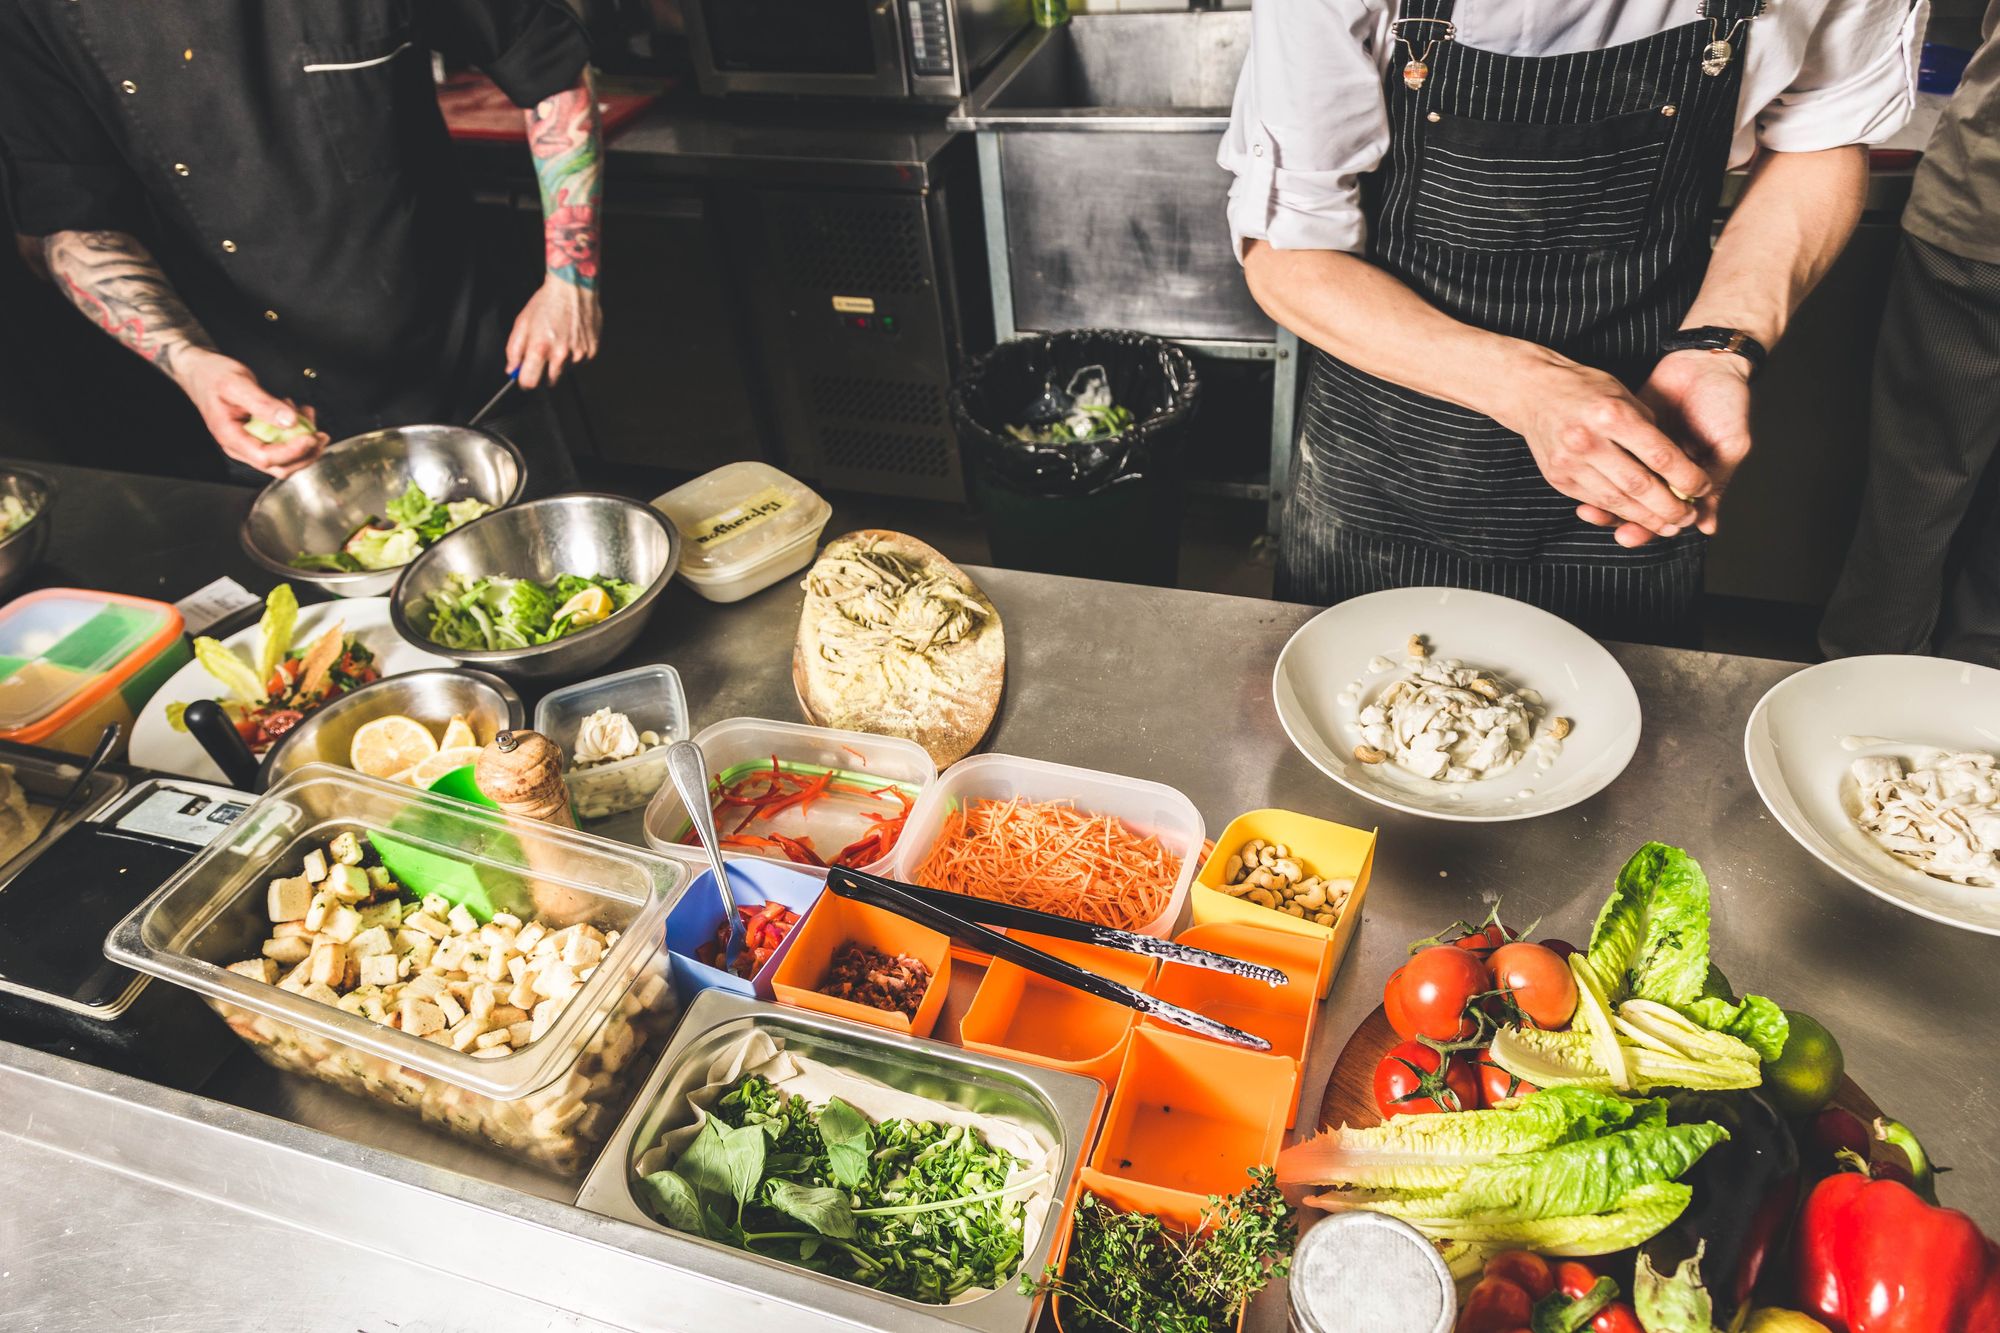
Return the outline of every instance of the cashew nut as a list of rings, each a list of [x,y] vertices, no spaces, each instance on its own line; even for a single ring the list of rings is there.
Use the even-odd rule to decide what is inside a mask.
[[[1566,717],[1556,717],[1550,722],[1549,733],[1552,739],[1559,741],[1566,738],[1572,731],[1572,722]]]
[[[1421,634],[1412,634],[1408,639],[1406,647],[1406,655],[1412,658],[1422,659],[1428,656],[1428,649]]]
[[[1224,879],[1228,883],[1235,884],[1244,874],[1244,863],[1241,855],[1231,855],[1225,865]]]
[[[1277,886],[1276,878],[1270,870],[1264,868],[1260,868],[1251,872],[1246,879],[1246,883],[1255,888],[1267,890],[1275,890]]]
[[[1305,910],[1296,903],[1291,903],[1282,908],[1283,911],[1297,919],[1304,919],[1305,915]]]
[[[1298,894],[1294,900],[1308,909],[1316,912],[1326,907],[1327,895],[1323,886],[1315,884],[1313,887]]]
[[[1298,861],[1287,859],[1278,859],[1271,867],[1272,872],[1287,881],[1296,884],[1303,878],[1303,873]]]
[[[1466,687],[1473,692],[1489,700],[1498,700],[1501,696],[1501,692],[1496,684],[1492,681],[1482,677],[1474,680]]]
[[[1316,924],[1326,927],[1333,927],[1336,923],[1337,917],[1334,911],[1320,911],[1314,918]]]
[[[1251,888],[1245,896],[1249,901],[1266,908],[1278,908],[1278,901],[1275,895],[1267,889],[1261,888]]]
[[[1363,744],[1355,746],[1354,757],[1361,763],[1373,765],[1385,762],[1388,758],[1387,751]]]

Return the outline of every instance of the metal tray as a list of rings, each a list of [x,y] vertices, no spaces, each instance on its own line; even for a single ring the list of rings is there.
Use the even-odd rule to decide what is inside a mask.
[[[584,1183],[576,1206],[672,1236],[701,1256],[688,1266],[797,1310],[852,1321],[856,1326],[895,1331],[965,1329],[1002,1333],[1033,1328],[1040,1302],[1011,1286],[959,1305],[926,1305],[669,1229],[652,1218],[635,1200],[631,1187],[634,1160],[657,1138],[678,1090],[727,1044],[756,1028],[783,1039],[787,1049],[918,1095],[973,1110],[1010,1114],[1036,1124],[1054,1137],[1062,1152],[1051,1217],[1024,1261],[1023,1272],[1039,1273],[1050,1260],[1071,1182],[1087,1150],[1105,1089],[1096,1080],[1021,1064],[932,1041],[896,1037],[876,1028],[806,1011],[779,1007],[710,988],[694,999],[669,1046]]]

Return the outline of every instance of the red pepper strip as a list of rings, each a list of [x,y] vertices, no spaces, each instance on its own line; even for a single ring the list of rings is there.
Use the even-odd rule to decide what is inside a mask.
[[[1931,1205],[1902,1183],[1845,1170],[1820,1182],[1808,1199],[1799,1221],[1797,1290],[1801,1308],[1839,1333],[2000,1333],[2000,1250],[1965,1213]],[[1892,1137],[1882,1126],[1879,1137]]]
[[[825,794],[830,780],[829,774],[821,774],[791,793],[763,804],[757,815],[759,819],[770,820],[783,811],[796,806],[802,811],[809,807],[812,802]]]
[[[745,847],[766,850],[782,850],[779,843],[769,838],[751,835],[733,835],[721,838],[722,844],[726,847]]]
[[[820,858],[811,846],[809,839],[795,839],[780,835],[773,835],[773,840],[783,848],[789,858],[796,863],[822,868],[828,864]]]

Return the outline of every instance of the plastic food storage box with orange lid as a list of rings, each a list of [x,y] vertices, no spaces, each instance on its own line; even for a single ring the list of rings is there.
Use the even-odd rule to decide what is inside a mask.
[[[960,1042],[968,1048],[1115,1083],[1137,1016],[1136,1010],[1085,993],[998,958],[988,968],[960,1022]],[[1137,954],[1023,932],[1012,932],[1015,939],[1137,990],[1146,990],[1156,965],[1153,960]]]
[[[663,918],[693,877],[688,863],[316,763],[289,775],[113,929],[104,950],[113,961],[198,992],[265,1061],[422,1116],[426,1122],[499,1148],[519,1161],[568,1174],[582,1169],[648,1071],[650,1051],[677,1014],[663,943]],[[388,839],[424,858],[465,865],[494,905],[553,928],[583,922],[620,935],[537,1038],[501,1057],[479,1057],[228,970],[228,964],[255,957],[272,929],[265,906],[271,879],[298,875],[306,854],[349,832]],[[404,883],[407,893],[448,892],[444,885]]]
[[[1197,1225],[1208,1194],[1229,1195],[1247,1186],[1250,1167],[1274,1164],[1297,1088],[1298,1070],[1290,1059],[1185,1035],[1140,1027],[1134,1030],[1102,1130],[1081,1180],[1085,1188],[1121,1208],[1149,1212],[1188,1229]]]
[[[828,893],[823,893],[788,938],[789,949],[771,978],[772,989],[780,1003],[920,1037],[931,1036],[950,988],[950,941],[947,936],[875,907]],[[826,983],[836,954],[849,942],[891,955],[911,955],[929,968],[931,975],[914,1017],[821,993],[817,988]]]
[[[0,739],[82,755],[92,752],[106,722],[119,722],[128,736],[138,712],[173,673],[192,658],[179,611],[168,603],[106,592],[56,587],[26,594],[0,608]],[[113,757],[124,753],[122,740]]]
[[[1157,839],[1176,860],[1178,870],[1163,908],[1150,922],[1112,924],[1161,939],[1169,936],[1186,901],[1205,838],[1201,814],[1182,792],[1160,783],[1022,757],[991,753],[972,756],[952,765],[931,785],[910,815],[894,859],[894,879],[922,885],[916,874],[937,843],[949,815],[973,802],[984,800],[1070,803],[1081,814],[1114,817],[1132,834]]]
[[[1226,826],[1195,880],[1190,896],[1193,923],[1232,922],[1294,932],[1327,941],[1326,956],[1318,993],[1323,999],[1329,991],[1359,919],[1371,875],[1377,836],[1375,830],[1363,830],[1287,810],[1263,809],[1239,815]],[[1283,844],[1302,867],[1324,880],[1351,879],[1355,886],[1331,928],[1272,909],[1225,891],[1227,861],[1249,841]]]
[[[735,602],[778,582],[809,565],[833,510],[826,500],[791,476],[759,460],[729,463],[660,496],[651,502],[678,527],[683,541],[678,573],[702,598],[721,603]]]

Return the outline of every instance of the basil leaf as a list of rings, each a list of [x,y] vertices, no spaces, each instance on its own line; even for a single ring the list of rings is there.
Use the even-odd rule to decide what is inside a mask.
[[[658,1171],[643,1177],[640,1183],[643,1192],[642,1200],[657,1217],[677,1230],[706,1236],[699,1199],[693,1186],[683,1177],[672,1171]]]
[[[732,1197],[731,1175],[724,1149],[725,1128],[720,1120],[711,1116],[694,1140],[673,1165],[673,1169],[691,1185],[699,1197]]]
[[[765,1186],[765,1199],[772,1207],[812,1227],[821,1234],[840,1239],[854,1239],[858,1233],[849,1197],[845,1191],[828,1187],[805,1187],[783,1179],[770,1179]]]
[[[721,1151],[730,1193],[740,1204],[747,1204],[755,1200],[763,1176],[768,1139],[762,1128],[752,1125],[729,1130],[722,1136]]]
[[[867,1179],[872,1137],[870,1123],[857,1109],[834,1096],[819,1113],[819,1133],[826,1146],[830,1176],[837,1185],[850,1190],[858,1188]]]

